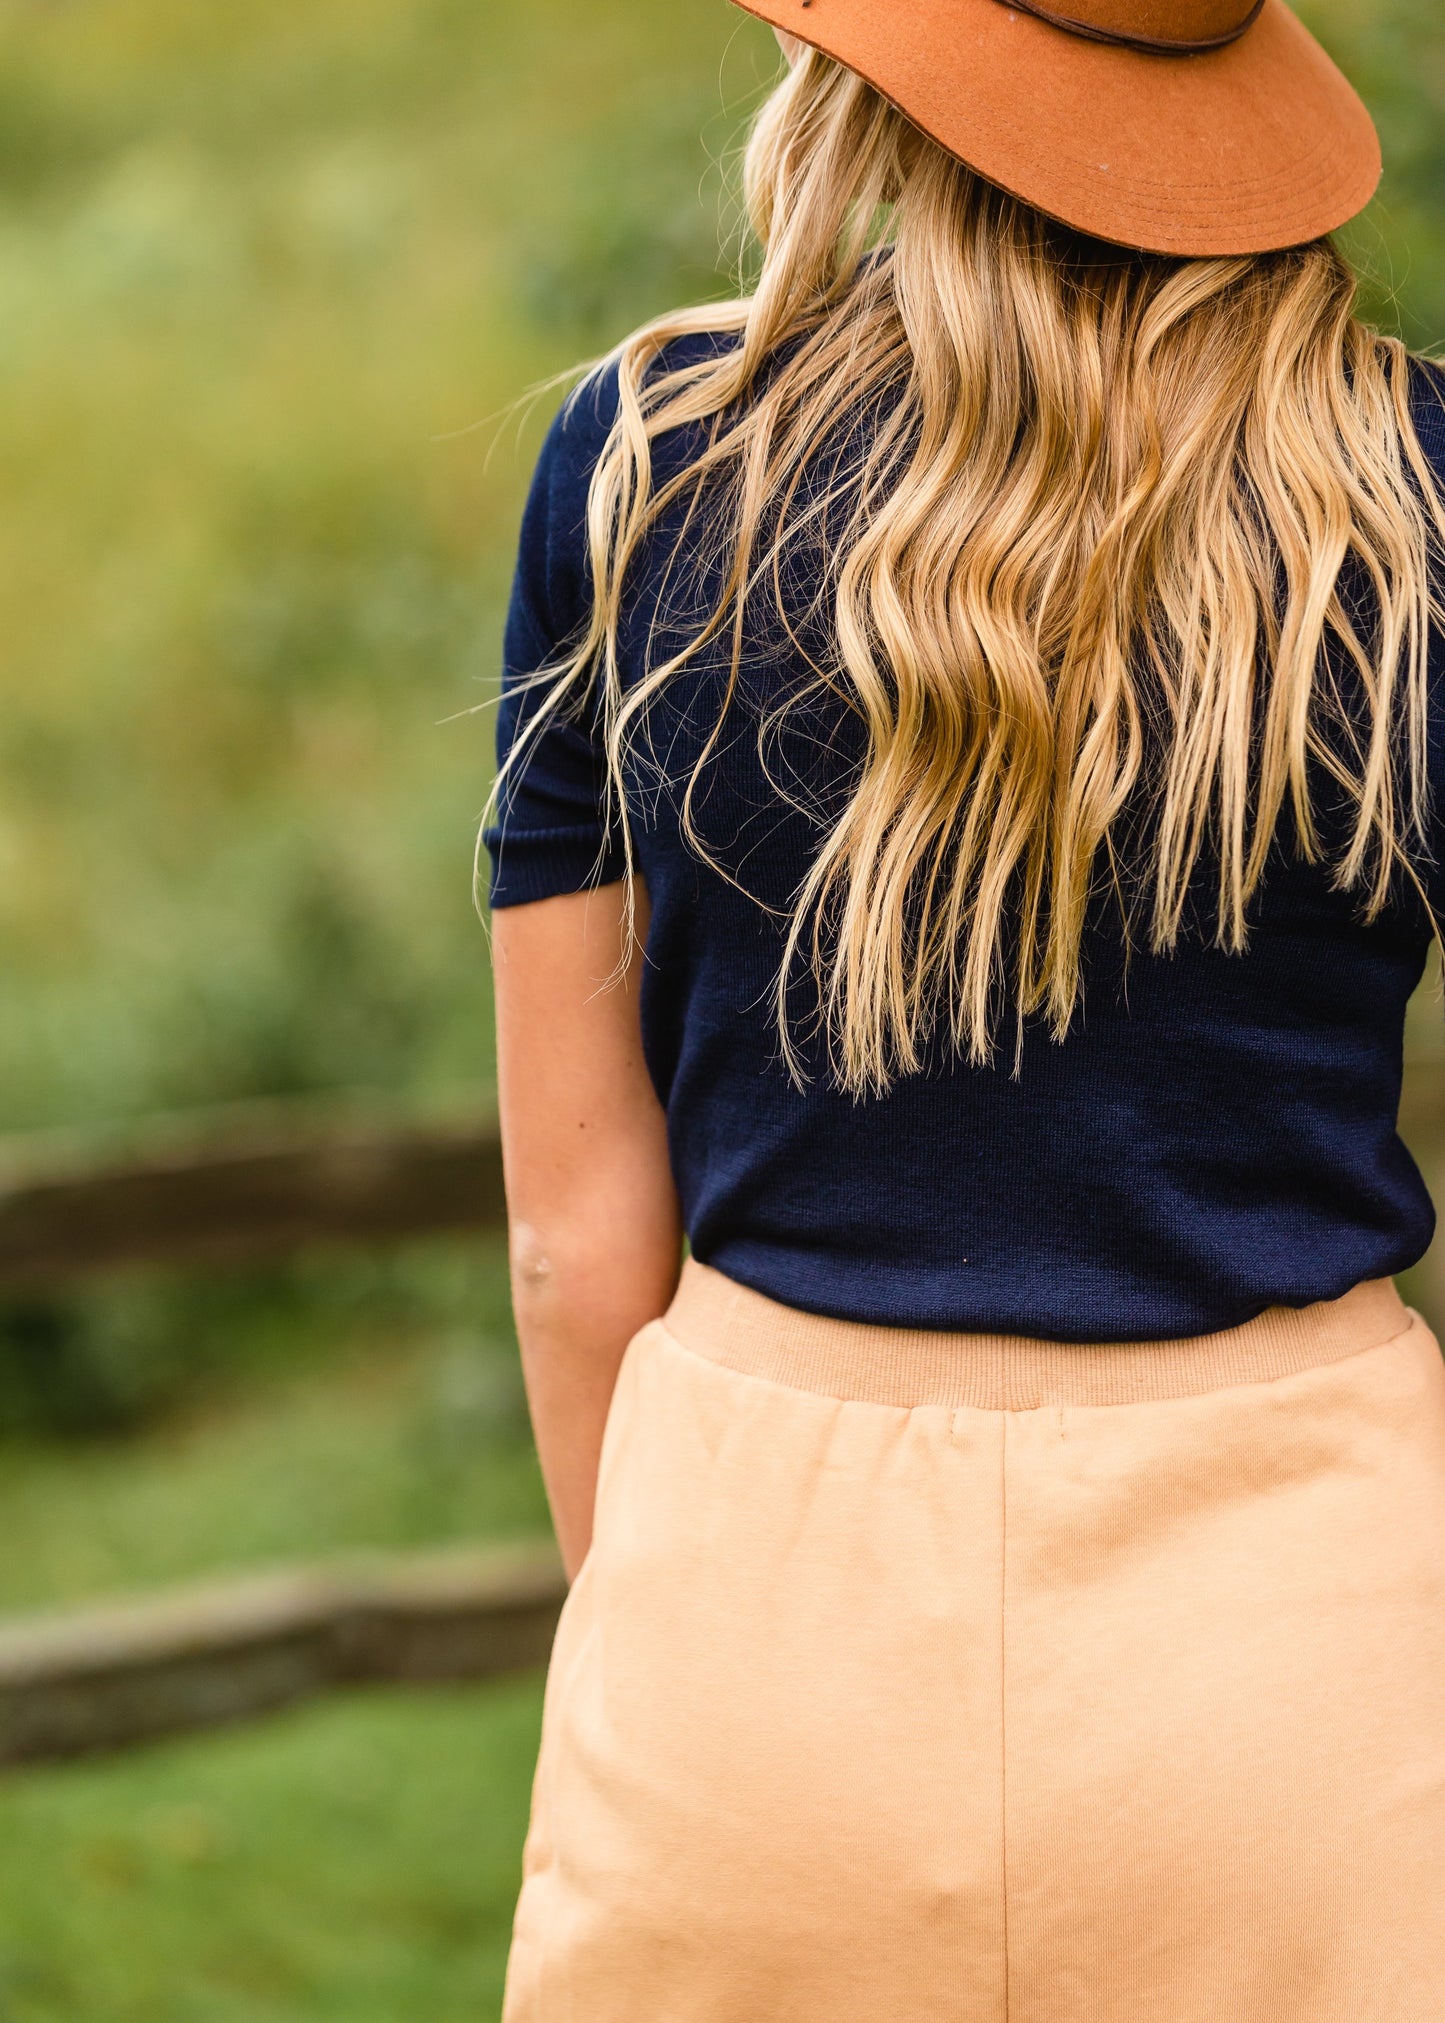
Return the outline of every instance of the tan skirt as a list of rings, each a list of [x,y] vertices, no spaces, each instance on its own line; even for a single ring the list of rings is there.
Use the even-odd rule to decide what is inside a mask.
[[[1093,1347],[871,1328],[800,1315],[690,1263],[672,1310],[629,1345],[607,1427],[593,1547],[566,1602],[552,1658],[504,2023],[1309,2023],[1438,2023],[1445,2014],[1445,1374],[1435,1339],[1386,1282],[1193,1342]]]

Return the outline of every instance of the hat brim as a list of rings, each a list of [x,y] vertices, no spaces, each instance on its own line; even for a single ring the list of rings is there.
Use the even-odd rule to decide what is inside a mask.
[[[1083,38],[993,0],[759,0],[736,0],[745,10],[817,48],[867,79],[921,130],[992,182],[1079,231],[1141,250],[1184,256],[1253,254],[1305,243],[1338,228],[1368,204],[1382,173],[1379,143],[1369,112],[1331,59],[1281,0],[1269,0],[1245,35],[1221,49],[1193,55],[1156,54]]]

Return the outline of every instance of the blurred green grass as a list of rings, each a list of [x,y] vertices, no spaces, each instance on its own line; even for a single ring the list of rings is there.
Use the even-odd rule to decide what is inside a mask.
[[[466,2023],[497,2013],[540,1714],[541,1680],[533,1677],[467,1690],[361,1694],[267,1719],[254,1730],[159,1745],[125,1758],[7,1774],[0,1782],[0,2018],[6,2023],[389,2023],[402,2016]],[[539,1534],[547,1516],[506,1308],[505,1256],[499,1240],[420,1269],[412,1258],[371,1276],[354,1267],[347,1298],[314,1302],[332,1330],[297,1332],[291,1307],[262,1351],[217,1373],[202,1396],[124,1441],[13,1441],[0,1450],[0,1612],[46,1607],[336,1552]]]
[[[174,1745],[140,1756],[11,1777],[0,1793],[0,2015],[9,2023],[236,2023],[474,2023],[497,2016],[539,1718],[539,1697],[531,1680],[414,1696],[384,1692],[281,1716],[263,1728]]]
[[[0,582],[8,683],[0,727],[0,1130],[95,1124],[198,1103],[362,1087],[436,1107],[491,1077],[487,953],[468,890],[473,832],[490,773],[490,697],[518,503],[548,399],[511,417],[516,396],[675,300],[712,292],[729,213],[721,169],[772,56],[766,33],[716,0],[636,0],[605,10],[560,0],[265,0],[232,10],[182,0],[17,0],[0,14],[0,447],[8,509]],[[254,1729],[0,1782],[0,2023],[460,2023],[495,2014],[536,1733],[539,1684],[366,1698],[304,1710]],[[231,1279],[151,1278],[0,1312],[0,1609],[26,1608],[353,1546],[400,1546],[541,1527],[546,1517],[521,1407],[499,1254],[487,1248],[313,1264]],[[1376,313],[1420,344],[1445,336],[1445,36],[1433,0],[1318,0],[1303,9],[1362,81],[1386,129],[1388,195],[1351,235]]]
[[[355,1300],[328,1309],[333,1333],[287,1325],[279,1339],[214,1374],[210,1385],[130,1439],[27,1439],[0,1448],[0,1614],[355,1549],[397,1549],[546,1532],[547,1516],[509,1319],[503,1249],[499,1239],[471,1256],[450,1255],[450,1282],[438,1288],[439,1261],[419,1283],[395,1267],[388,1283],[370,1274],[354,1288]]]

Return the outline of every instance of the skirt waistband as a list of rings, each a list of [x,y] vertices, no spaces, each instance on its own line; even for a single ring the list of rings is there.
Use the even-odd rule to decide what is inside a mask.
[[[833,1319],[792,1309],[689,1257],[663,1325],[685,1348],[736,1371],[838,1399],[908,1407],[927,1405],[1023,1411],[1049,1405],[1108,1405],[1191,1396],[1235,1385],[1266,1381],[1345,1358],[1395,1339],[1410,1327],[1414,1317],[1389,1278],[1363,1282],[1339,1298],[1298,1309],[1277,1306],[1233,1328],[1192,1338],[1121,1343],[1062,1343],[1023,1336],[901,1328]]]

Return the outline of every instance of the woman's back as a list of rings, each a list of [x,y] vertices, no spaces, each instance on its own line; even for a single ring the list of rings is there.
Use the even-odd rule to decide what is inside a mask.
[[[1428,605],[1439,586],[1445,411],[1439,376],[1351,322],[1349,275],[1323,246],[1261,260],[1171,262],[1120,253],[1050,226],[933,149],[904,160],[906,125],[853,81],[794,83],[791,118],[771,113],[752,157],[753,206],[776,232],[750,302],[665,320],[579,389],[550,431],[528,509],[507,643],[491,902],[502,908],[640,872],[650,907],[641,1019],[693,1255],[757,1290],[842,1319],[1104,1341],[1201,1333],[1399,1271],[1423,1254],[1434,1224],[1426,1188],[1396,1134],[1404,1009],[1431,940],[1445,752],[1441,655]],[[852,179],[809,240],[794,209],[819,199],[797,132],[811,116],[847,147]],[[869,253],[863,224],[883,202],[891,238]]]
[[[818,36],[761,112],[746,170],[762,270],[745,299],[667,318],[627,341],[553,424],[527,513],[508,641],[492,851],[500,1086],[518,1329],[543,1466],[573,1582],[557,1633],[507,1989],[505,2021],[1093,2023],[1433,2023],[1445,2010],[1445,1365],[1389,1279],[1428,1242],[1430,1201],[1395,1132],[1404,1017],[1443,900],[1445,412],[1440,376],[1355,320],[1353,279],[1324,234],[1366,201],[1378,161],[1364,108],[1279,0],[745,0],[768,20]]]
[[[668,1114],[674,1166],[694,1254],[746,1285],[818,1312],[877,1322],[1101,1341],[1200,1333],[1230,1325],[1273,1304],[1304,1305],[1403,1269],[1424,1253],[1434,1225],[1428,1192],[1396,1133],[1405,1004],[1422,973],[1432,927],[1418,895],[1405,886],[1374,921],[1361,921],[1358,894],[1333,890],[1329,865],[1304,863],[1282,836],[1252,906],[1248,949],[1232,954],[1212,944],[1207,865],[1189,922],[1173,951],[1124,950],[1112,895],[1097,894],[1089,913],[1081,1010],[1061,1043],[1037,1020],[990,1064],[971,1064],[938,1036],[923,1072],[895,1080],[886,1095],[856,1097],[830,1084],[825,1037],[802,1038],[802,1087],[782,1062],[773,999],[789,908],[858,757],[858,719],[836,696],[810,696],[801,712],[778,709],[812,684],[811,666],[763,602],[742,654],[742,681],[691,811],[702,850],[682,832],[681,790],[719,717],[731,659],[725,639],[660,691],[649,722],[656,775],[639,764],[627,811],[651,909],[641,1003],[648,1064]],[[553,425],[526,521],[506,658],[516,676],[543,665],[586,618],[585,524],[587,488],[615,409],[614,379],[603,375]],[[497,855],[492,903],[503,906],[573,890],[622,864],[603,822],[604,763],[584,729],[562,721],[527,755],[490,837]],[[628,684],[639,678],[661,611],[685,629],[687,604],[708,592],[670,564],[686,506],[679,501],[633,568],[618,651]],[[1445,478],[1445,411],[1423,375],[1417,404],[1422,441]],[[504,750],[539,692],[512,687],[503,708]],[[1445,795],[1445,716],[1432,717],[1435,790]],[[686,461],[691,444],[675,438],[660,445],[659,472]],[[807,1019],[807,983],[794,990],[798,1018]],[[1445,712],[1445,666],[1434,683]]]

